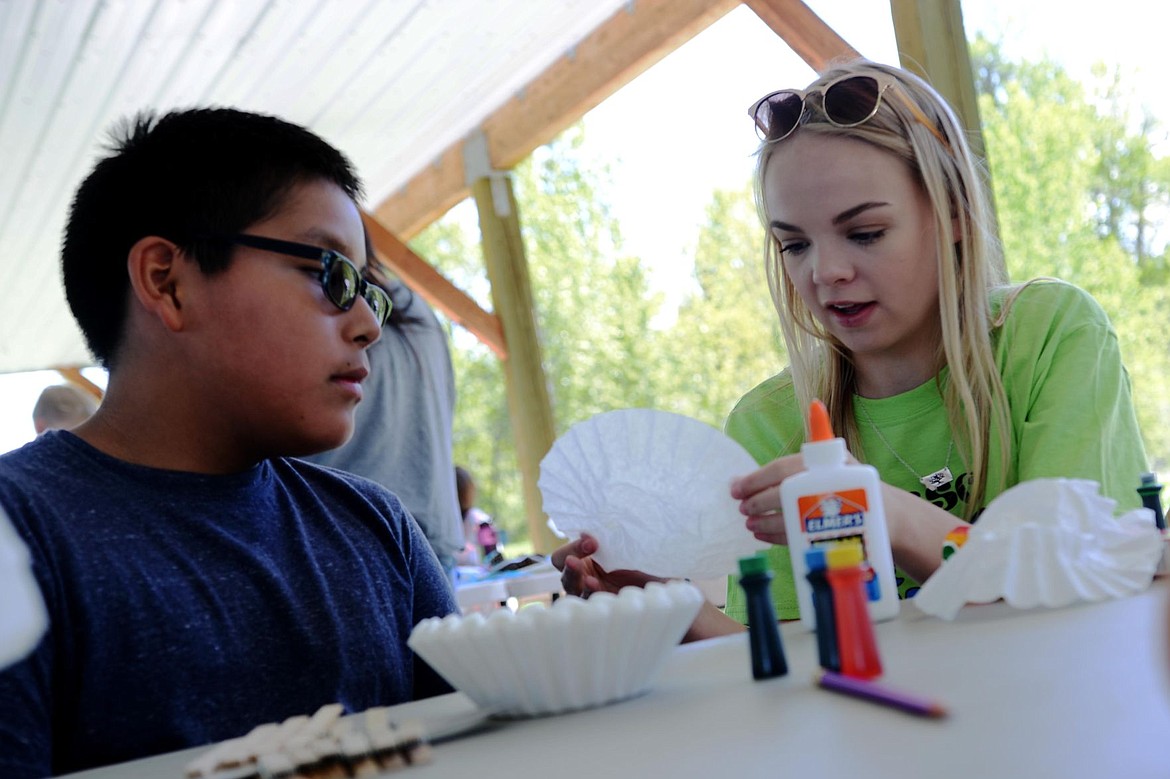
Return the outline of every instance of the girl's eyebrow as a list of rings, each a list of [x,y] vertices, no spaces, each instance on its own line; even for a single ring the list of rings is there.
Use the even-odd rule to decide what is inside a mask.
[[[832,225],[839,225],[858,215],[859,214],[871,209],[890,205],[886,202],[868,201],[848,209],[835,216],[832,220]]]
[[[889,203],[880,201],[868,201],[852,207],[834,216],[831,222],[835,226],[843,223],[868,210],[890,205]],[[773,220],[768,223],[770,228],[788,232],[802,232],[799,227],[777,220]]]

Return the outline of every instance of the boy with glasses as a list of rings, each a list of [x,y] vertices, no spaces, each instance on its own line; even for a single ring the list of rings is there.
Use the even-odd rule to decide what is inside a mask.
[[[71,432],[52,431],[0,460],[0,503],[28,546],[51,620],[47,635],[30,657],[0,674],[0,775],[13,778],[67,772],[239,736],[255,725],[313,711],[334,700],[354,712],[449,690],[405,645],[418,621],[456,610],[450,587],[420,529],[394,495],[366,480],[290,458],[336,447],[350,436],[368,365],[366,349],[377,340],[392,303],[384,291],[362,278],[366,255],[358,207],[360,185],[345,157],[311,132],[275,118],[226,109],[197,109],[139,118],[122,128],[111,151],[78,188],[67,223],[61,262],[68,301],[94,355],[110,371],[107,394],[95,416]]]

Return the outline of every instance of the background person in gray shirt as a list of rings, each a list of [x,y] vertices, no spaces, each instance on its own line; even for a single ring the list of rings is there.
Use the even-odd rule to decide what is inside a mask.
[[[341,447],[304,458],[312,462],[344,470],[373,480],[394,492],[419,524],[449,578],[453,578],[456,553],[464,547],[465,542],[457,495],[453,481],[452,424],[456,394],[447,334],[428,304],[400,281],[375,278],[390,294],[394,306],[379,341],[369,348],[370,374],[363,383],[364,396],[355,413],[355,434]],[[379,275],[373,248],[367,237],[367,256],[371,258],[368,273]]]

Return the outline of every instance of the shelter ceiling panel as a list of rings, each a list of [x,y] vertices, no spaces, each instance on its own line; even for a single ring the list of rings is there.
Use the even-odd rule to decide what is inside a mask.
[[[229,105],[278,115],[312,128],[351,157],[366,183],[367,203],[376,203],[397,190],[456,143],[609,18],[630,8],[628,0],[122,0],[0,0],[0,279],[0,373],[92,363],[65,303],[59,276],[59,243],[71,195],[89,168],[104,152],[110,127],[144,109],[157,112],[197,105]]]

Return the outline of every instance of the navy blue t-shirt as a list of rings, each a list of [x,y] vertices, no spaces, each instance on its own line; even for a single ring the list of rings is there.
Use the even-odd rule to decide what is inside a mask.
[[[129,464],[101,453],[70,433],[55,430],[0,458],[0,503],[29,548],[50,619],[48,634],[30,657],[0,673],[0,776],[10,778],[68,772],[237,737],[259,724],[310,713],[326,703],[339,702],[352,712],[449,691],[444,682],[411,654],[405,643],[415,623],[457,610],[450,587],[421,531],[394,495],[369,480],[292,459],[270,459],[241,474],[214,476],[161,470]]]

